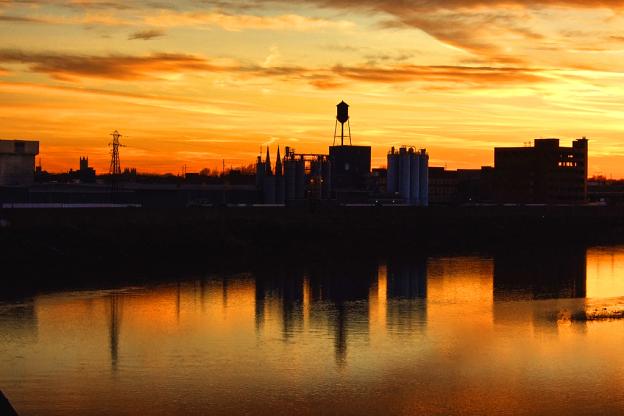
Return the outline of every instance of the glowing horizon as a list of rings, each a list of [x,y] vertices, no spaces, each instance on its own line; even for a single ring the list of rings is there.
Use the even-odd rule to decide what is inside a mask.
[[[142,172],[172,173],[220,168],[224,158],[226,167],[253,164],[260,147],[290,146],[304,152],[325,152],[333,140],[335,105],[343,99],[351,105],[352,143],[373,146],[373,167],[385,165],[385,154],[391,146],[408,145],[429,149],[432,166],[445,166],[451,169],[492,165],[494,146],[520,146],[539,137],[558,137],[564,147],[583,135],[590,140],[590,175],[624,177],[624,146],[619,140],[623,133],[624,69],[623,3],[619,1],[509,0],[453,0],[401,2],[364,0],[357,2],[346,0],[207,2],[179,1],[171,5],[143,1],[37,0],[26,2],[0,1],[0,138],[39,140],[43,169],[55,172],[78,168],[79,156],[87,156],[99,174],[108,171],[110,133],[118,129],[126,146],[121,153],[122,168],[133,167]]]

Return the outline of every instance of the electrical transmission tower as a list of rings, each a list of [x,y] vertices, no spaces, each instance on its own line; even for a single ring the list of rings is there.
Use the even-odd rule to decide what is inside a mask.
[[[113,141],[109,145],[111,148],[111,159],[109,171],[109,175],[117,175],[121,174],[120,160],[119,153],[119,147],[126,147],[120,143],[119,139],[122,135],[116,130],[111,134],[113,137]]]

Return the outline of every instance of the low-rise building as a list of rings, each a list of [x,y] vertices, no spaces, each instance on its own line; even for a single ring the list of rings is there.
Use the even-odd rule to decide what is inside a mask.
[[[35,162],[35,157],[39,152],[39,141],[13,140],[0,140],[0,186],[18,186],[29,185],[34,182]]]
[[[582,203],[587,202],[588,142],[586,138],[574,140],[571,147],[561,147],[558,139],[536,139],[533,147],[519,147],[495,148],[495,198],[497,202],[504,203]]]

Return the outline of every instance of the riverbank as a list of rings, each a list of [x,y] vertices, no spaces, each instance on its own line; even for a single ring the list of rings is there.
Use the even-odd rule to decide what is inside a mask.
[[[614,244],[624,242],[624,209],[620,207],[588,206],[500,206],[451,208],[377,207],[360,207],[287,208],[265,207],[161,209],[132,208],[86,209],[7,209],[0,211],[0,243],[5,270],[12,270],[9,286],[47,286],[50,278],[68,280],[68,284],[81,283],[80,271],[101,270],[106,276],[139,272],[147,269],[156,271],[199,265],[216,269],[240,267],[260,261],[277,262],[300,258],[325,258],[338,255],[355,259],[376,256],[381,257],[397,253],[420,253],[446,251],[491,250],[506,246],[514,247],[541,246],[546,250],[562,245]]]

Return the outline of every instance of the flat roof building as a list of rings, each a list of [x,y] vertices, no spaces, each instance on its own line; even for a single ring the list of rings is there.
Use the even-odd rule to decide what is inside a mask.
[[[583,203],[587,201],[588,147],[588,140],[584,138],[573,141],[572,147],[561,147],[558,139],[536,139],[533,147],[522,147],[496,148],[494,157],[495,171],[494,195],[497,202],[506,203]]]
[[[35,157],[39,152],[39,141],[12,140],[0,140],[0,186],[30,185],[34,182],[35,162]]]

